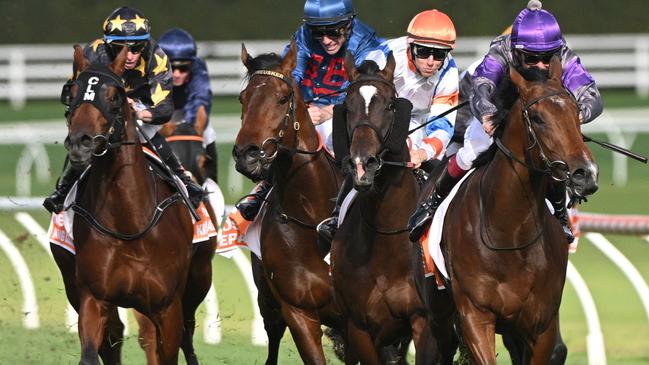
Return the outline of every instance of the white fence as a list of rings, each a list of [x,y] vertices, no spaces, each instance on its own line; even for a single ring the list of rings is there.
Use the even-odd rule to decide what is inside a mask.
[[[19,108],[23,106],[26,100],[58,98],[63,82],[71,73],[72,45],[45,45],[0,45],[0,99],[10,100],[14,107]],[[569,46],[581,56],[582,62],[593,75],[600,88],[633,88],[640,96],[649,97],[649,33],[643,34],[615,35],[566,35]],[[198,42],[199,55],[207,60],[213,92],[217,95],[237,95],[241,89],[244,69],[239,59],[241,48],[241,41],[220,41],[216,42]],[[455,57],[461,70],[484,55],[491,39],[486,37],[465,37],[459,39],[455,53]],[[284,39],[272,41],[245,41],[248,51],[255,55],[266,52],[281,53],[287,43]]]

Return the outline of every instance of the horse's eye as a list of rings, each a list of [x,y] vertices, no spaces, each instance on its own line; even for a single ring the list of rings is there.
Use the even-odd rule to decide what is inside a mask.
[[[279,104],[284,104],[288,102],[289,100],[289,96],[283,96],[283,97],[279,99]]]

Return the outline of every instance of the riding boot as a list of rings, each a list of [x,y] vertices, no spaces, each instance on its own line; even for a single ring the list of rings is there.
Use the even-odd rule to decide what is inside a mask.
[[[322,221],[316,228],[323,246],[322,249],[327,252],[329,251],[334,235],[338,228],[339,215],[342,203],[353,187],[353,185],[351,177],[346,177],[343,181],[336,199],[334,208],[330,217]]]
[[[245,198],[235,205],[235,207],[240,213],[243,218],[248,221],[253,221],[258,214],[265,199],[268,193],[272,187],[271,183],[263,179],[258,185],[253,193],[249,194]]]
[[[572,232],[570,224],[570,220],[568,214],[568,210],[566,206],[566,187],[564,183],[557,183],[550,187],[548,193],[548,197],[554,209],[554,216],[558,219],[561,224],[564,233],[569,244],[573,242],[575,238]]]
[[[67,195],[75,182],[77,181],[84,169],[79,167],[75,167],[69,162],[69,158],[66,156],[62,173],[56,184],[56,190],[44,200],[43,205],[50,213],[60,213],[64,208],[64,202]]]
[[[441,203],[448,195],[457,182],[462,178],[460,177],[452,177],[446,167],[443,172],[436,181],[434,190],[430,196],[422,203],[417,208],[410,218],[407,227],[410,232],[409,237],[412,242],[417,242],[428,228],[429,227],[435,212]]]
[[[192,180],[191,177],[182,166],[180,162],[164,138],[160,134],[156,133],[151,139],[151,141],[154,145],[160,157],[167,165],[180,179],[186,186],[190,201],[192,204],[194,209],[198,208],[204,197],[204,189]]]

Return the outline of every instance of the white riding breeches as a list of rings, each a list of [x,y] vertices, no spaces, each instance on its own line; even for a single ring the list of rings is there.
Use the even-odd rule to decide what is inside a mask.
[[[211,125],[211,121],[208,121],[208,122],[203,133],[203,148],[212,143],[215,142],[216,138],[216,133],[212,127]]]
[[[319,134],[323,141],[326,148],[333,153],[333,139],[332,135],[333,125],[333,119],[331,118],[318,125],[315,125],[316,130]]]
[[[484,130],[481,123],[473,116],[464,134],[464,144],[458,151],[456,155],[456,161],[459,167],[464,170],[467,171],[471,169],[473,162],[479,154],[487,150],[493,142],[493,138],[488,135]]]

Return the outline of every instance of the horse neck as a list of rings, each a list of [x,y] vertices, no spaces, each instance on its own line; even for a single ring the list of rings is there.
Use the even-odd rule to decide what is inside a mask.
[[[404,228],[410,215],[414,210],[419,192],[419,186],[414,175],[410,169],[401,167],[384,165],[381,172],[376,178],[375,184],[376,188],[366,193],[361,193],[360,197],[362,204],[362,210],[363,218],[373,223],[382,230],[388,229],[389,230]]]
[[[511,220],[518,221],[522,224],[528,224],[536,217],[540,217],[545,207],[546,177],[529,169],[527,166],[508,158],[503,152],[498,149],[493,159],[486,168],[484,176],[480,176],[481,182],[480,194],[487,216],[496,217],[505,213],[508,218],[500,222],[509,227],[516,227]],[[501,138],[502,143],[509,148],[518,160],[525,162],[529,165],[525,152],[527,145],[527,139],[520,109],[520,102],[518,102],[509,114],[506,127]],[[539,166],[538,161],[534,161],[534,166]],[[536,150],[534,148],[531,153],[533,157]]]
[[[148,175],[146,162],[135,127],[135,121],[125,118],[125,141],[136,142],[135,144],[123,145],[108,151],[104,156],[96,158],[92,166],[87,187],[93,191],[89,196],[93,201],[90,206],[101,207],[101,211],[111,211],[121,214],[127,211],[131,214],[144,210],[150,212],[155,206],[155,198],[152,194],[151,179]]]

